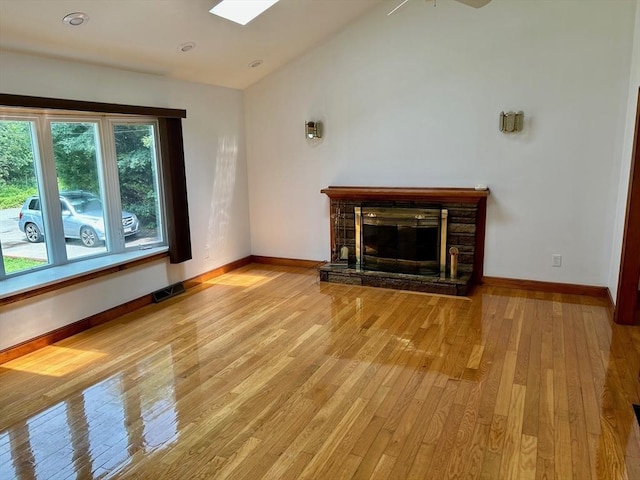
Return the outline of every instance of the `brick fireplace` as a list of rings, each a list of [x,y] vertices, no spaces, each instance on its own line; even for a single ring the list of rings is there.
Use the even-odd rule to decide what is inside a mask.
[[[331,262],[320,268],[320,277],[322,281],[457,295],[466,295],[472,285],[482,278],[486,213],[486,201],[489,191],[466,188],[402,188],[380,187],[340,187],[332,186],[320,191],[330,197],[331,239]],[[452,276],[450,251],[456,251],[454,272]]]

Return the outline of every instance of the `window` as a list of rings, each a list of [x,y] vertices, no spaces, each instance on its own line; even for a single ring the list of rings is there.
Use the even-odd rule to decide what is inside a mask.
[[[120,198],[123,209],[122,220],[125,238],[136,231],[138,221],[143,223],[145,230],[145,237],[140,244],[150,244],[162,240],[162,207],[161,202],[159,176],[158,172],[159,168],[156,158],[155,126],[150,123],[123,123],[117,122],[112,125],[114,136],[118,171]],[[127,211],[135,212],[134,216]]]
[[[46,243],[40,242],[42,231],[34,225],[29,224],[26,231],[19,231],[20,208],[27,195],[25,208],[37,215],[41,216],[40,197],[40,182],[38,178],[36,160],[39,156],[36,129],[37,119],[29,118],[0,118],[0,256],[0,278],[50,264],[49,256]],[[26,238],[33,240],[33,246],[26,248]]]
[[[74,271],[78,272],[77,264],[84,261],[90,271],[88,260],[124,254],[168,246],[159,133],[161,123],[156,117],[126,115],[100,115],[88,112],[58,112],[0,108],[0,281],[31,274],[50,268],[76,264]],[[39,285],[34,276],[33,287]]]

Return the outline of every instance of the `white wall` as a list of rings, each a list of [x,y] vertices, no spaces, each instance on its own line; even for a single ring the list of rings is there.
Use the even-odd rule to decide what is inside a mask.
[[[125,271],[0,308],[0,350],[136,298],[178,281],[190,278],[250,254],[248,202],[242,91],[190,83],[153,76],[82,64],[41,58],[0,51],[0,92],[7,93],[148,106],[187,109],[187,117],[183,122],[183,129],[193,260],[179,265],[169,265],[168,260]],[[209,258],[204,257],[208,247]]]
[[[530,1],[494,0],[480,11],[449,0],[438,0],[436,9],[429,2],[411,1],[389,18],[387,2],[325,44],[245,91],[252,254],[313,259],[329,259],[328,199],[318,192],[327,185],[467,186],[486,182],[490,187],[484,275],[594,285],[608,285],[616,198],[627,98],[636,1]],[[524,110],[525,132],[507,136],[497,131],[500,110]],[[325,121],[325,139],[309,144],[302,134],[305,120]],[[563,256],[562,268],[550,267],[553,252]]]
[[[608,284],[614,302],[617,295],[621,255],[622,240],[624,229],[629,183],[635,127],[636,113],[640,83],[640,2],[637,3],[635,18],[635,29],[629,86],[626,117],[626,124],[619,172],[619,176],[615,179],[617,183],[617,196],[615,210],[610,273]]]

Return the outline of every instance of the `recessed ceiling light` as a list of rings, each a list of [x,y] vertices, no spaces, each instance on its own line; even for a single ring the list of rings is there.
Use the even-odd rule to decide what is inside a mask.
[[[84,24],[88,22],[89,17],[86,13],[80,12],[75,12],[67,15],[62,19],[63,23],[72,26],[79,26]]]
[[[210,10],[210,13],[214,14],[244,26],[280,0],[223,0]]]
[[[178,50],[182,52],[188,52],[194,49],[196,45],[194,42],[187,42],[178,46]]]
[[[249,63],[248,66],[251,68],[256,68],[263,64],[263,60],[259,59],[257,60],[255,60]]]

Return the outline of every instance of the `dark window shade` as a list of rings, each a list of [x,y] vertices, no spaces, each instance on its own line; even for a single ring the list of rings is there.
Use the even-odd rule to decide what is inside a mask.
[[[160,147],[163,170],[162,176],[165,195],[165,207],[167,222],[167,233],[169,248],[170,263],[180,263],[192,259],[185,170],[181,118],[158,118],[159,124]]]
[[[163,170],[162,180],[164,188],[168,246],[171,263],[180,263],[192,259],[188,211],[187,194],[182,133],[181,118],[186,118],[186,110],[163,108],[125,105],[17,95],[0,93],[0,106],[79,111],[114,114],[144,115],[157,117],[159,124],[160,147]]]

